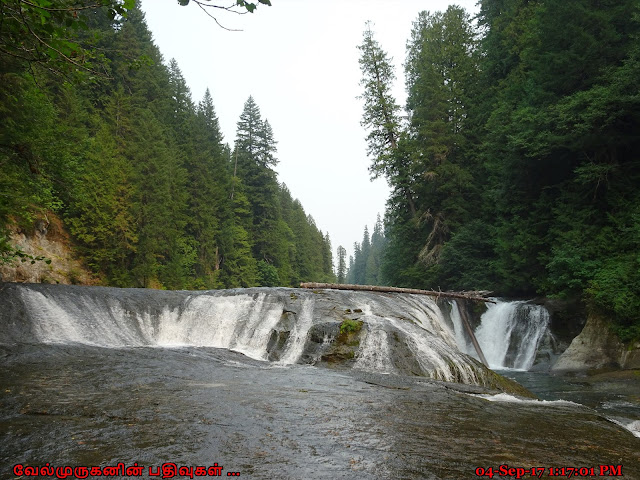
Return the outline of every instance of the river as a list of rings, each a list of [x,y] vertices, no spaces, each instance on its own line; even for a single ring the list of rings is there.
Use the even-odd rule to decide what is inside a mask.
[[[467,479],[480,478],[477,473],[494,473],[494,478],[514,478],[526,469],[528,476],[568,478],[570,470],[583,478],[620,478],[605,473],[622,473],[626,479],[640,478],[640,440],[611,417],[638,418],[637,384],[621,394],[609,391],[610,399],[583,396],[576,390],[594,383],[574,378],[566,380],[528,372],[504,371],[506,375],[519,379],[544,400],[522,400],[506,394],[490,395],[479,386],[443,382],[420,377],[258,360],[228,349],[200,346],[100,346],[77,343],[30,342],[4,342],[0,348],[0,478],[25,478],[25,467],[141,466],[142,478],[163,478],[151,475],[164,467],[168,479],[175,463],[176,478],[188,478],[188,468],[207,467],[222,466],[221,475],[255,479]],[[606,415],[606,402],[621,402],[615,408],[628,408],[624,415]],[[568,381],[577,392],[562,396]],[[123,474],[111,478],[135,478]]]

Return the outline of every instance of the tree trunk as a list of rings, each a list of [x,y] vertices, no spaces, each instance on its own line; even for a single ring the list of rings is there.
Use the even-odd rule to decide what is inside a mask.
[[[495,303],[493,300],[483,297],[491,292],[480,291],[460,292],[447,292],[428,290],[424,290],[404,288],[383,286],[360,285],[346,284],[314,283],[301,283],[299,287],[310,289],[329,289],[378,292],[385,293],[394,293],[417,294],[448,298],[455,298],[483,302]]]

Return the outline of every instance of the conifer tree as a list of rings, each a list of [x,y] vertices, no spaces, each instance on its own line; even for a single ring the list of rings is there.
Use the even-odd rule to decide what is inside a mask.
[[[328,231],[323,238],[323,249],[322,254],[323,260],[322,277],[322,281],[329,283],[334,283],[336,280],[336,276],[334,270],[332,250],[330,237]]]
[[[337,281],[340,285],[346,283],[347,269],[346,259],[347,253],[345,248],[340,245],[337,249],[338,266],[337,267]]]
[[[263,146],[260,145],[260,132],[262,128],[262,121],[259,107],[255,102],[251,95],[244,104],[243,110],[237,123],[236,140],[235,145],[237,150],[246,154],[254,161],[256,161],[258,153]]]
[[[365,88],[362,97],[364,101],[364,110],[361,125],[370,131],[367,137],[368,147],[368,153],[372,158],[373,163],[370,171],[376,179],[379,175],[392,176],[397,168],[396,150],[400,136],[400,128],[399,107],[391,93],[392,85],[396,77],[390,59],[374,38],[369,21],[363,36],[363,42],[358,48],[362,53],[359,61],[362,74],[361,85]]]
[[[367,285],[381,285],[384,283],[381,273],[382,258],[384,254],[385,242],[382,221],[380,215],[378,214],[377,219],[371,238],[371,245],[365,268],[365,281]]]
[[[198,261],[196,265],[196,275],[201,286],[211,288],[219,285],[218,277],[220,272],[221,260],[223,253],[220,248],[221,232],[221,224],[230,214],[229,194],[230,182],[222,145],[222,136],[210,93],[207,89],[202,100],[198,105],[191,135],[193,148],[190,156],[187,160],[189,200],[189,221],[186,229],[194,239],[198,254]]]
[[[450,236],[467,218],[470,196],[473,189],[473,175],[469,172],[470,162],[465,153],[465,123],[470,105],[468,90],[478,75],[477,62],[475,57],[476,41],[469,15],[462,8],[451,6],[444,12],[421,12],[413,27],[411,39],[408,45],[406,70],[408,98],[407,105],[411,120],[410,125],[411,139],[408,144],[411,151],[412,166],[420,180],[415,187],[420,218],[427,233],[418,257],[427,267],[438,263],[441,249]]]
[[[279,189],[275,171],[271,168],[277,161],[275,157],[276,149],[272,131],[270,125],[262,120],[259,109],[253,98],[249,96],[237,125],[236,152],[238,163],[237,173],[245,188],[246,194],[251,206],[252,224],[250,228],[253,256],[258,261],[264,261],[275,266],[276,270],[280,266],[278,261],[288,249],[281,244],[279,237],[281,215],[279,209],[278,195]]]
[[[80,251],[85,257],[88,265],[94,273],[105,275],[109,284],[119,286],[130,286],[131,280],[128,270],[128,263],[135,250],[138,238],[134,223],[132,204],[135,192],[133,182],[133,170],[127,159],[118,152],[117,145],[110,129],[102,123],[97,133],[87,144],[87,154],[82,173],[78,173],[74,181],[73,196],[71,204],[68,210],[67,223],[70,233],[78,240]]]

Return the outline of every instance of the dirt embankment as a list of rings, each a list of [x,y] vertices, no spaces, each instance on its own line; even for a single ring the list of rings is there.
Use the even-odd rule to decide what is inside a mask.
[[[62,221],[52,213],[35,220],[33,228],[28,230],[15,226],[11,227],[10,241],[12,246],[33,257],[43,257],[47,260],[36,260],[33,264],[30,258],[17,259],[7,264],[0,264],[0,281],[7,282],[30,283],[69,284],[94,285],[98,283],[93,277],[74,253],[72,243],[68,234],[65,230]]]

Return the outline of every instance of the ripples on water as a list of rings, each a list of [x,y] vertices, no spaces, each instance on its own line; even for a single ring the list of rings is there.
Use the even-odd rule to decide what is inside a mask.
[[[640,440],[591,408],[570,403],[502,402],[468,394],[474,389],[398,376],[335,371],[305,366],[274,366],[233,352],[211,348],[106,348],[66,345],[29,345],[0,348],[0,478],[12,478],[13,465],[114,465],[120,462],[156,467],[167,461],[182,465],[222,465],[225,472],[241,472],[241,478],[328,479],[340,478],[474,479],[476,468],[507,464],[517,467],[596,467],[601,464],[623,464],[624,478],[640,478]],[[577,393],[564,399],[581,403]],[[606,410],[610,404],[588,406]]]

